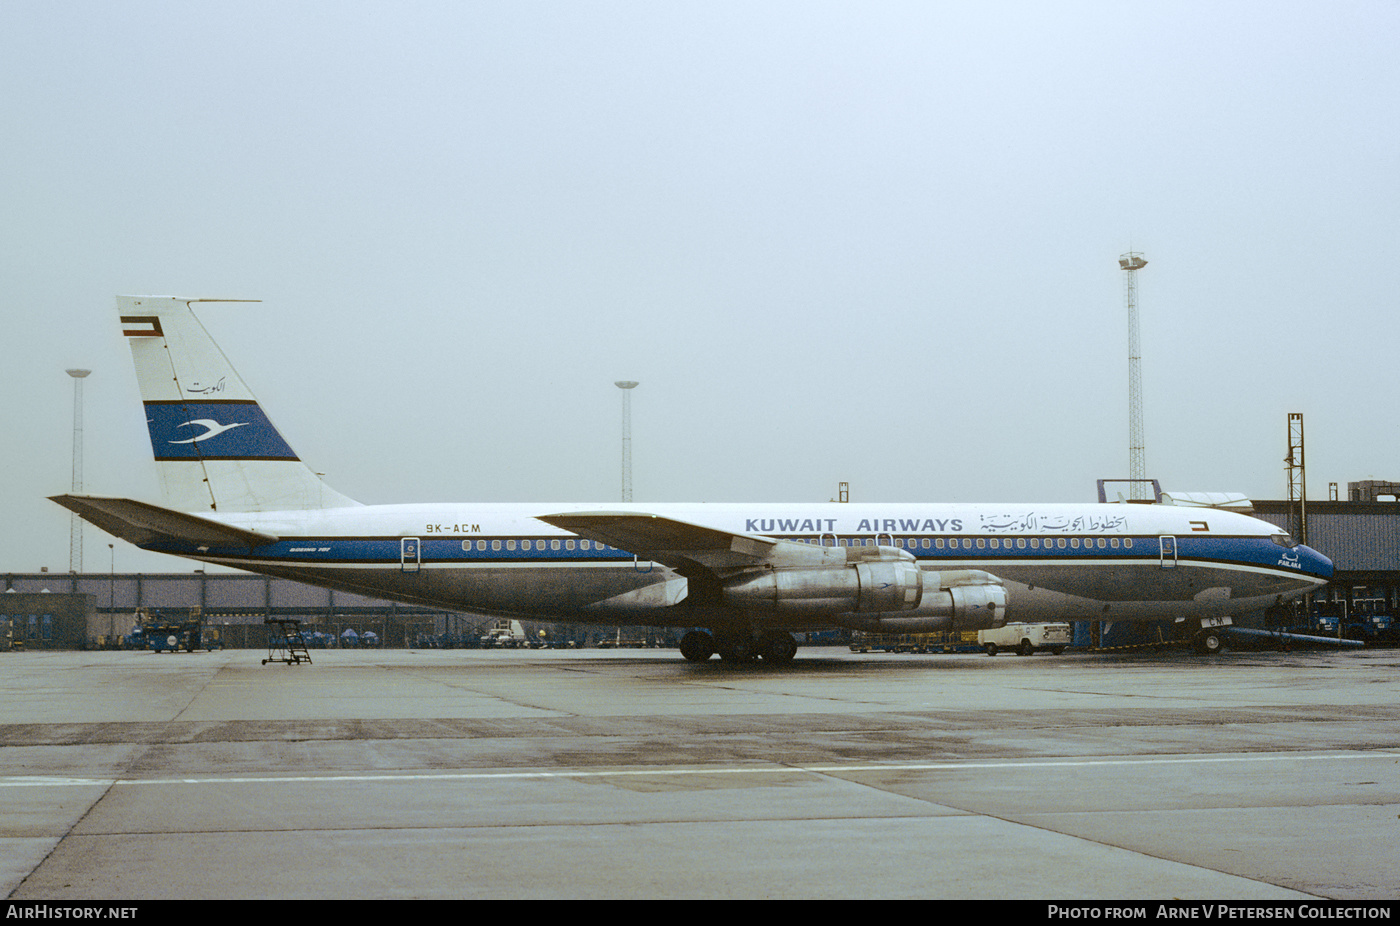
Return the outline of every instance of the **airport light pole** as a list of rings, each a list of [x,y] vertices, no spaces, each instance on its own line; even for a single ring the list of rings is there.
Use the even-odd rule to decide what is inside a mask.
[[[1148,264],[1141,253],[1130,251],[1120,256],[1119,263],[1124,273],[1124,291],[1129,327],[1129,466],[1130,494],[1133,499],[1145,499],[1147,495],[1141,371],[1141,352],[1137,284],[1137,272]]]
[[[632,502],[631,419],[631,405],[630,401],[631,391],[640,384],[636,381],[616,381],[615,386],[622,390],[622,485],[621,500],[625,502]]]
[[[108,543],[110,559],[109,570],[109,624],[108,647],[112,648],[113,639],[115,635],[114,599],[115,573],[115,556],[113,543]]]
[[[73,445],[72,454],[72,494],[81,494],[83,483],[83,381],[92,371],[85,369],[67,369],[67,373],[74,381]],[[70,528],[70,574],[75,574],[82,571],[82,520],[76,512],[71,515]]]

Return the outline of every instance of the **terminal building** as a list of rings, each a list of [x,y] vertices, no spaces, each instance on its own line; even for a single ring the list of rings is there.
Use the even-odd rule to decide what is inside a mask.
[[[198,615],[207,630],[204,639],[229,647],[264,648],[268,640],[267,619],[299,620],[307,633],[315,631],[340,639],[372,634],[380,646],[398,648],[436,646],[448,641],[477,640],[497,622],[489,616],[419,607],[311,586],[290,580],[240,573],[209,573],[197,569],[191,573],[102,574],[0,573],[0,649],[11,643],[27,649],[116,648],[136,627],[138,612],[172,621],[186,621]],[[534,639],[542,632],[553,645],[591,646],[618,638],[616,628],[566,625],[530,624],[525,628]],[[671,644],[652,633],[639,635],[643,642]]]
[[[266,618],[299,619],[306,628],[339,637],[348,629],[356,636],[370,630],[385,647],[421,647],[483,635],[495,621],[487,616],[415,607],[276,578],[239,573],[207,573],[199,569],[187,574],[0,573],[0,647],[9,640],[29,648],[76,648],[114,646],[134,629],[138,609],[172,619],[200,615],[223,646],[260,647],[267,645]],[[1347,636],[1372,642],[1400,642],[1400,621],[1393,625],[1390,617],[1400,611],[1400,484],[1383,482],[1350,483],[1347,500],[1307,501],[1303,522],[1307,544],[1333,559],[1335,576],[1293,619],[1293,629]],[[1170,627],[1119,623],[1111,628],[1076,627],[1076,644],[1126,645],[1169,637]],[[623,636],[617,629],[593,626],[532,624],[525,628],[532,639],[542,633],[555,645],[603,645]],[[1252,515],[1301,536],[1298,509],[1286,501],[1254,501]],[[672,644],[667,632],[640,628],[627,636],[652,645]]]
[[[12,573],[4,576],[0,605],[0,620],[8,619],[11,642],[29,648],[115,647],[135,629],[138,612],[182,621],[198,615],[223,646],[258,647],[266,645],[265,618],[292,618],[339,636],[348,627],[358,634],[372,630],[385,645],[402,647],[416,643],[417,636],[458,616],[322,589],[291,581],[238,573],[207,573],[197,569],[191,573],[107,574]]]

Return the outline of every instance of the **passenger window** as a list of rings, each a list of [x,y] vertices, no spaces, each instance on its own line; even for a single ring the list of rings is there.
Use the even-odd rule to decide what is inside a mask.
[[[573,551],[575,548],[575,541],[571,539],[565,541],[565,547],[567,551]]]
[[[497,539],[491,541],[491,549],[494,551],[499,551],[501,548],[501,541]]]

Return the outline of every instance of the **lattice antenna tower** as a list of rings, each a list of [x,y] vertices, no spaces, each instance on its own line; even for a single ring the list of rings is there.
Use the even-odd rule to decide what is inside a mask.
[[[1302,413],[1288,413],[1288,454],[1285,460],[1287,466],[1289,489],[1289,529],[1294,539],[1303,544],[1307,544],[1306,487],[1304,426]]]
[[[1119,263],[1124,273],[1124,294],[1128,317],[1129,337],[1128,353],[1129,369],[1129,473],[1131,498],[1147,499],[1147,491],[1141,374],[1141,352],[1138,301],[1137,272],[1148,264],[1141,253],[1130,251],[1120,256]]]
[[[621,500],[625,502],[632,502],[631,408],[630,396],[633,389],[640,384],[636,381],[616,381],[615,386],[622,390],[622,477]]]

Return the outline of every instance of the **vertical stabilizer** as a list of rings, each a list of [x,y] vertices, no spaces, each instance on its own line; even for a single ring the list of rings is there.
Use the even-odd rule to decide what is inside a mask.
[[[191,304],[200,300],[161,296],[118,296],[117,302],[122,328],[131,348],[166,506],[181,511],[197,512],[264,511],[333,508],[359,504],[326,486],[299,458],[274,426],[235,370],[193,313]]]

